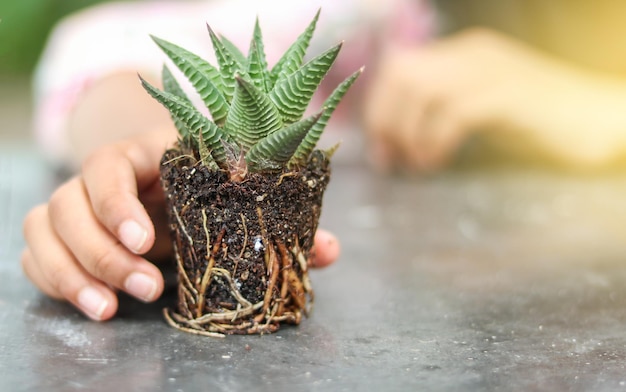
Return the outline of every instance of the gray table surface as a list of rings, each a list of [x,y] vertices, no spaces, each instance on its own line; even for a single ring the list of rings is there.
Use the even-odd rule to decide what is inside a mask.
[[[428,178],[379,177],[356,165],[336,165],[331,185],[326,195],[322,225],[334,231],[342,240],[343,252],[338,264],[312,275],[316,296],[316,311],[298,327],[285,327],[274,335],[213,339],[189,335],[170,328],[162,319],[160,309],[173,300],[170,294],[156,304],[146,305],[125,298],[118,318],[101,324],[89,321],[67,305],[44,298],[23,276],[18,261],[22,246],[21,221],[28,208],[44,200],[52,185],[44,165],[29,148],[0,148],[0,391],[245,391],[313,391],[506,390],[593,391],[626,390],[626,175],[614,174],[590,177],[518,168],[452,171]]]

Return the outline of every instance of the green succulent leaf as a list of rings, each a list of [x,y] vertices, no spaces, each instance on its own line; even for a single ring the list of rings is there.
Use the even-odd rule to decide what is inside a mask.
[[[300,119],[307,107],[314,93],[332,65],[342,45],[341,43],[316,57],[302,66],[295,72],[277,82],[269,95],[270,99],[274,102],[285,123],[290,124]]]
[[[196,55],[176,45],[157,37],[152,36],[152,38],[163,51],[183,73],[190,81],[211,113],[213,120],[216,124],[221,124],[225,119],[228,112],[228,104],[222,92],[223,86],[219,72],[213,66],[203,59]]]
[[[207,26],[213,46],[223,84],[223,93],[228,102],[232,101],[236,83],[235,80],[235,74],[241,71],[240,66],[237,61],[226,48],[219,38],[210,27],[207,23]]]
[[[244,53],[225,37],[219,36],[207,25],[218,65],[212,65],[197,55],[167,41],[153,36],[155,42],[190,81],[211,114],[212,121],[200,112],[167,67],[163,67],[162,76],[163,92],[139,77],[147,92],[168,110],[179,133],[178,143],[183,154],[191,154],[199,158],[199,162],[211,170],[225,170],[233,182],[244,181],[248,172],[271,172],[289,169],[296,170],[319,159],[328,160],[336,148],[326,151],[314,150],[332,114],[347,91],[362,72],[363,68],[345,79],[324,102],[322,110],[317,114],[306,118],[302,118],[315,92],[335,61],[342,43],[304,63],[304,58],[315,30],[320,10],[270,71],[268,67],[260,24],[258,18],[255,23],[248,53]]]
[[[322,114],[319,119],[311,128],[295,152],[292,158],[289,162],[289,166],[302,166],[306,163],[309,156],[314,149],[322,134],[326,126],[328,121],[339,103],[345,94],[365,68],[361,68],[347,78],[339,85],[335,89],[325,101],[323,105],[324,109]]]
[[[225,123],[224,128],[229,135],[247,152],[255,143],[282,128],[283,124],[280,114],[272,102],[266,94],[254,86],[254,84],[247,78],[238,74],[235,78],[237,84],[229,113]]]
[[[254,29],[253,37],[250,44],[247,62],[247,68],[248,74],[254,83],[256,87],[266,92],[270,91],[272,86],[270,74],[269,74],[267,61],[265,55],[261,29],[257,18]]]
[[[341,142],[337,142],[336,144],[327,149],[322,151],[327,158],[330,159],[336,152],[339,149]]]
[[[257,171],[272,171],[282,169],[291,158],[294,152],[300,144],[304,137],[322,116],[322,112],[317,114],[303,119],[265,137],[253,146],[246,155],[246,161],[250,170]]]
[[[179,97],[168,92],[162,91],[151,85],[147,81],[140,77],[141,82],[143,87],[151,96],[168,109],[174,119],[184,125],[184,129],[181,133],[182,141],[188,143],[192,139],[196,144],[199,137],[202,137],[203,142],[210,152],[212,157],[220,167],[225,165],[225,155],[221,140],[227,138],[222,129],[210,121],[192,105]]]
[[[175,78],[172,73],[165,64],[162,69],[162,83],[165,91],[177,96],[187,102],[191,104],[191,100],[188,97]]]
[[[244,68],[247,63],[246,57],[236,45],[229,40],[224,36],[220,34],[220,39],[224,47],[224,49],[228,51],[233,59],[237,61],[241,68]]]
[[[314,32],[321,11],[318,9],[317,13],[305,30],[287,50],[274,66],[271,71],[271,79],[273,83],[275,83],[296,71],[302,65],[304,57],[309,45]]]
[[[178,97],[191,104],[190,100],[180,86],[167,66],[164,65],[162,69],[162,83],[165,91]],[[186,132],[186,126],[182,122],[178,120],[173,116],[171,116],[176,128],[180,134]]]
[[[215,161],[212,157],[211,152],[207,146],[202,133],[198,133],[197,138],[198,150],[202,164],[208,167],[212,170],[217,170],[218,166]]]

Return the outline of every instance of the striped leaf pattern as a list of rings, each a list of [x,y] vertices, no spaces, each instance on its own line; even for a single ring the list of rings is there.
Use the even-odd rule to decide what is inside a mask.
[[[278,170],[282,169],[291,158],[294,152],[298,147],[305,136],[319,119],[323,113],[321,113],[303,119],[265,137],[253,146],[246,155],[246,161],[250,170],[257,171],[265,171]]]
[[[264,60],[264,55],[259,52],[257,44],[254,40],[253,42],[252,40],[250,49],[247,67],[247,74],[250,78],[253,83],[258,89],[268,93],[269,79],[266,80],[265,69],[262,64]]]
[[[177,96],[183,100],[191,104],[191,100],[189,99],[184,91],[174,77],[172,73],[167,66],[164,65],[162,69],[162,83],[165,91]]]
[[[289,167],[297,166],[301,166],[305,164],[309,156],[314,149],[321,136],[326,125],[330,117],[345,94],[359,76],[363,71],[363,67],[343,81],[331,94],[325,101],[323,105],[324,110],[320,118],[312,127],[307,134],[289,162]]]
[[[208,167],[212,170],[216,170],[219,168],[215,161],[212,157],[211,152],[208,148],[204,139],[202,133],[199,133],[197,138],[198,150],[202,164]]]
[[[159,90],[140,77],[142,85],[151,96],[168,109],[173,118],[184,124],[185,134],[180,134],[184,141],[194,140],[197,143],[197,138],[201,135],[206,147],[210,150],[211,155],[218,165],[222,166],[225,162],[225,157],[223,147],[220,141],[226,138],[221,128],[211,122],[204,116],[193,106],[184,100],[170,93]]]
[[[194,54],[178,46],[161,39],[153,36],[152,38],[163,51],[183,73],[190,81],[211,113],[214,122],[217,124],[223,123],[228,112],[228,104],[222,92],[223,84],[218,70],[205,60]]]
[[[271,100],[274,102],[286,124],[293,123],[301,118],[318,86],[332,65],[340,49],[342,44],[340,44],[316,57],[304,65],[295,72],[283,79],[278,81],[269,95]]]
[[[259,90],[249,79],[239,75],[235,77],[237,84],[229,113],[224,126],[228,134],[242,147],[247,151],[262,138],[282,128],[283,124],[278,111],[266,94]]]
[[[249,53],[247,61],[248,61],[248,74],[258,88],[266,92],[270,91],[272,87],[271,78],[268,70],[268,66],[265,54],[263,40],[258,18],[256,19],[255,25],[252,39],[250,45]]]
[[[164,91],[179,97],[186,102],[191,104],[191,102],[182,89],[172,74],[168,67],[164,65],[162,69],[162,84],[164,88]],[[184,123],[177,119],[172,115],[171,116],[173,121],[177,129],[181,135],[189,132]]]
[[[215,54],[219,67],[220,74],[222,78],[223,86],[223,94],[228,102],[232,101],[236,83],[235,80],[235,74],[241,71],[240,66],[236,60],[224,46],[220,40],[207,23],[207,27],[212,42]]]
[[[213,170],[226,170],[232,181],[242,181],[246,173],[276,171],[288,169],[296,170],[307,163],[330,117],[347,91],[361,73],[362,68],[342,82],[325,101],[323,108],[318,114],[302,119],[304,113],[318,87],[337,57],[341,43],[304,64],[304,57],[319,18],[319,10],[312,21],[270,71],[268,67],[260,24],[257,18],[247,56],[225,37],[219,37],[207,26],[217,61],[217,67],[185,49],[157,37],[152,37],[156,43],[189,80],[204,102],[212,117],[212,122],[194,106],[168,68],[164,66],[162,73],[163,92],[141,78],[141,83],[150,95],[168,109],[179,132],[181,147],[194,149],[202,164]]]
[[[246,57],[237,46],[225,37],[220,35],[220,39],[224,47],[224,49],[228,51],[233,59],[237,61],[242,68],[246,65],[247,61]]]
[[[320,14],[320,10],[318,10],[314,18],[304,31],[281,57],[271,70],[271,78],[274,83],[293,73],[302,65],[304,57],[309,45],[315,29]]]

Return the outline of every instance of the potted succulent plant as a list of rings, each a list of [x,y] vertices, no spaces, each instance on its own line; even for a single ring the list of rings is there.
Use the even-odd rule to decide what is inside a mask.
[[[315,150],[315,146],[337,104],[362,71],[355,72],[337,87],[326,100],[318,113],[302,118],[313,94],[333,63],[340,49],[341,43],[305,63],[303,59],[320,12],[274,66],[268,69],[261,30],[257,19],[248,54],[244,54],[225,38],[218,36],[208,27],[218,66],[214,66],[193,53],[162,39],[153,37],[155,42],[190,81],[210,112],[211,120],[204,116],[191,102],[167,68],[163,68],[163,91],[141,80],[149,94],[168,109],[179,132],[178,143],[164,154],[161,164],[161,182],[166,195],[170,229],[178,270],[178,304],[176,309],[164,309],[164,315],[169,324],[185,331],[212,336],[275,332],[283,322],[299,325],[303,315],[308,315],[313,301],[313,291],[308,274],[308,262],[321,210],[322,197],[330,178],[329,159],[334,149],[326,151]]]

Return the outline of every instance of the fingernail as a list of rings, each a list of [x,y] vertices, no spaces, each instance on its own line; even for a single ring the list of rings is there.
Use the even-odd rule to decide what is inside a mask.
[[[101,320],[104,312],[108,304],[108,302],[104,296],[98,290],[88,286],[80,290],[78,297],[78,302],[82,309],[92,318],[96,320]]]
[[[130,250],[135,253],[138,253],[145,243],[147,238],[147,231],[141,226],[136,222],[132,220],[128,220],[123,222],[120,226],[119,231],[119,237],[123,244]]]
[[[319,230],[316,235],[315,255],[313,257],[313,264],[317,267],[324,267],[331,264],[338,259],[340,252],[340,244],[337,238],[329,232]],[[319,243],[320,247],[317,246]]]
[[[153,301],[157,288],[157,284],[155,280],[151,277],[145,274],[137,272],[134,272],[128,276],[124,284],[126,291],[130,294],[146,302]]]

